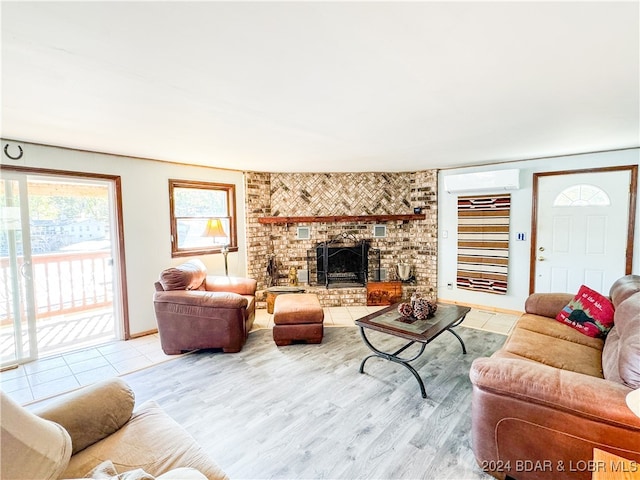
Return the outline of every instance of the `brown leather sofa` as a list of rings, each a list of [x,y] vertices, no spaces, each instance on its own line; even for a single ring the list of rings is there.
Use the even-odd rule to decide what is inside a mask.
[[[479,358],[473,362],[470,373],[472,385],[472,446],[478,465],[496,478],[533,479],[591,479],[592,471],[597,468],[611,472],[612,465],[597,465],[593,463],[593,449],[597,448],[640,463],[640,418],[633,414],[626,404],[626,395],[640,386],[640,276],[628,275],[616,281],[610,289],[610,298],[615,308],[614,323],[605,340],[586,336],[574,329],[555,320],[556,314],[573,298],[573,294],[533,294],[526,301],[525,310],[502,348],[489,358]]]
[[[237,352],[241,350],[252,327],[255,317],[255,295],[257,284],[256,280],[247,278],[207,275],[206,267],[200,260],[194,259],[181,265],[164,270],[155,284],[154,306],[162,349],[168,355],[204,348],[219,348],[226,352]]]

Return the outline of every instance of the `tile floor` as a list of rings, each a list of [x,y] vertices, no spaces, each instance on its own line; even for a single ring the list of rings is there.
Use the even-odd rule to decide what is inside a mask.
[[[121,375],[175,358],[164,354],[161,349],[158,335],[154,334],[127,341],[118,341],[59,355],[43,358],[0,373],[0,388],[19,403],[25,405],[51,397],[109,377]],[[508,333],[518,316],[514,315],[471,309],[462,325],[473,328],[504,334]],[[325,307],[325,326],[353,326],[355,320],[375,311],[383,307],[356,306],[352,307]],[[264,309],[258,309],[253,329],[273,328],[273,317]]]

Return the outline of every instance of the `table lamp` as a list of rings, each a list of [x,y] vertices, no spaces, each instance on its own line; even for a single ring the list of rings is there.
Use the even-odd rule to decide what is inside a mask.
[[[224,238],[225,242],[228,237],[223,227],[221,219],[217,218],[212,218],[207,221],[202,237],[212,237],[214,240],[214,244],[218,244],[216,238]],[[224,257],[225,271],[225,275],[228,276],[228,265],[227,256],[229,251],[228,244],[222,244],[221,252]]]

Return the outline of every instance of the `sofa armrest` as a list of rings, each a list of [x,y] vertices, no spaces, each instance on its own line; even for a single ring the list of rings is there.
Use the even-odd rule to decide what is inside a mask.
[[[569,293],[534,293],[528,297],[525,303],[525,312],[531,314],[543,316],[551,318],[556,318],[557,314],[574,298],[574,295]]]
[[[180,305],[195,307],[224,308],[234,309],[235,308],[246,308],[248,304],[248,299],[236,293],[228,292],[219,292],[195,290],[193,291],[167,291],[154,293],[154,303],[170,303]]]
[[[210,480],[230,480],[215,461],[184,427],[180,425],[152,399],[140,404],[125,426],[116,433],[90,446],[76,455],[72,456],[67,469],[60,478],[67,479],[77,479],[82,478],[97,465],[104,461],[109,460],[117,471],[122,473],[137,468],[157,478],[166,472],[183,467],[195,468]],[[162,477],[174,480],[181,479],[179,470],[174,470],[175,475]],[[130,478],[124,475],[116,478]]]
[[[72,453],[74,454],[114,433],[127,423],[131,417],[135,402],[134,394],[130,387],[120,378],[112,378],[81,389],[64,396],[56,402],[45,407],[35,412],[39,417],[58,423],[69,433],[72,443]]]
[[[234,277],[207,275],[205,282],[205,290],[213,292],[229,292],[236,293],[240,295],[247,295],[254,296],[257,288],[257,281],[254,279],[242,277]]]
[[[640,432],[640,418],[634,415],[626,404],[626,395],[632,390],[623,385],[600,378],[564,370],[525,360],[501,358],[477,358],[473,363],[470,372],[470,378],[473,385],[482,390],[491,392],[506,397],[513,397],[528,403],[534,403],[596,421]]]

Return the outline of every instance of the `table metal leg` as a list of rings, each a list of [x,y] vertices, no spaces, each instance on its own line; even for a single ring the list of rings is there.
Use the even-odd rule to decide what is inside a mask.
[[[372,350],[374,354],[367,356],[361,363],[359,370],[360,373],[364,373],[364,365],[369,358],[375,357],[379,357],[404,366],[411,372],[418,382],[421,392],[422,398],[427,398],[425,387],[423,382],[417,371],[408,362],[414,361],[422,355],[427,345],[423,343],[418,353],[411,358],[407,359],[397,356],[416,342],[412,341],[408,343],[393,353],[384,352],[374,347],[366,336],[364,328],[360,326],[360,332],[364,342],[368,348]]]
[[[464,320],[466,316],[466,314],[465,314],[457,321],[446,329],[448,331],[456,337],[460,343],[462,347],[463,354],[467,353],[465,344],[464,343],[461,337],[454,331],[452,329],[460,325]]]

